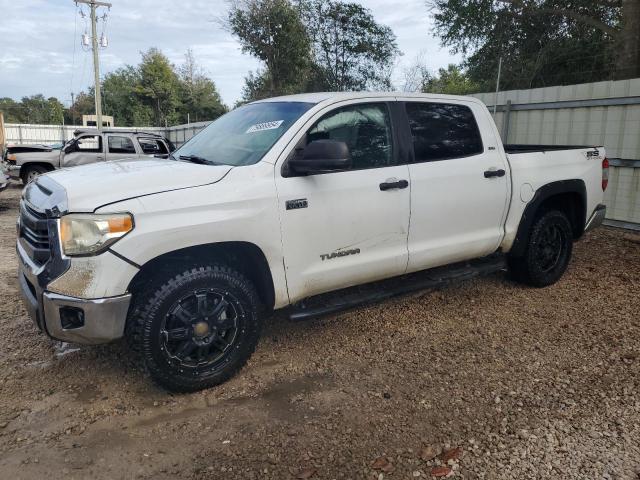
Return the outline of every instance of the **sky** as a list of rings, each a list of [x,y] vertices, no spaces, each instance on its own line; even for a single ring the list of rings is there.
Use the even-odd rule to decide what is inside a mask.
[[[128,64],[135,65],[140,62],[140,52],[156,46],[176,65],[183,63],[185,51],[191,47],[198,62],[216,85],[225,103],[231,106],[239,99],[245,76],[261,67],[260,62],[241,52],[238,42],[221,27],[219,20],[225,16],[227,5],[226,0],[110,0],[112,4],[104,28],[110,45],[100,51],[100,69],[102,75]],[[93,81],[92,55],[81,46],[81,37],[85,30],[90,34],[90,23],[80,16],[73,0],[0,0],[0,97],[19,98],[39,93],[56,97],[68,106],[71,102],[71,93],[85,90]],[[419,57],[433,71],[450,63],[457,63],[462,59],[442,48],[438,39],[432,36],[433,24],[425,0],[360,0],[361,4],[370,9],[377,21],[392,28],[397,37],[398,45],[403,54],[399,59],[393,73],[394,85],[400,90],[404,84],[403,71]],[[99,22],[99,35],[104,25]],[[108,10],[99,8],[99,15]]]

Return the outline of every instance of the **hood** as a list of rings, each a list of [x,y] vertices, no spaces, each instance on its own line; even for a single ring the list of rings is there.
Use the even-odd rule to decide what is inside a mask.
[[[7,151],[10,153],[38,152],[43,152],[41,151],[49,152],[53,150],[53,146],[41,144],[26,145],[26,144],[15,144],[7,146]],[[56,147],[56,149],[60,150],[60,147]]]
[[[39,149],[31,149],[33,150],[9,151],[9,154],[15,154],[17,164],[21,165],[27,162],[43,162],[52,164],[57,166],[59,164],[60,150],[53,150],[49,149],[45,150]]]
[[[52,172],[44,176],[62,186],[66,191],[69,212],[90,212],[106,204],[160,192],[199,186],[214,183],[220,180],[231,170],[232,166],[221,166],[201,165],[187,162],[159,159],[137,159],[96,163],[83,166],[63,169]]]

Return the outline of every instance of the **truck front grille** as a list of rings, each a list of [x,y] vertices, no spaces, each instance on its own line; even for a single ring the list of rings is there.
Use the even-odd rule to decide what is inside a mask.
[[[28,256],[36,265],[41,266],[49,260],[51,253],[48,226],[46,215],[31,208],[22,200],[20,207],[20,220],[19,239]]]

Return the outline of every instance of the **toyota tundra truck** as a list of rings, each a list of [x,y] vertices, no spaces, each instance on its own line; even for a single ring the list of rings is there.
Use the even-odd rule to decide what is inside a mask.
[[[268,99],[245,105],[219,118],[166,159],[104,162],[45,174],[29,183],[22,196],[18,225],[19,281],[27,310],[39,329],[55,340],[94,345],[125,337],[152,378],[170,391],[192,391],[216,385],[230,378],[243,366],[256,347],[264,321],[273,310],[284,309],[294,319],[308,318],[472,274],[508,269],[515,280],[533,287],[547,287],[561,278],[571,258],[573,242],[604,220],[603,192],[607,185],[608,163],[602,146],[503,145],[489,111],[479,100],[469,97],[380,93],[316,93]]]

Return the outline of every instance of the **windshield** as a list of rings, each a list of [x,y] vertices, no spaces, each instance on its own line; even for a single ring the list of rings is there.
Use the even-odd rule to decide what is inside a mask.
[[[172,154],[176,158],[199,163],[222,164],[240,166],[255,164],[261,159],[292,124],[315,104],[310,103],[296,102],[265,102],[243,106],[232,111],[216,120]]]

